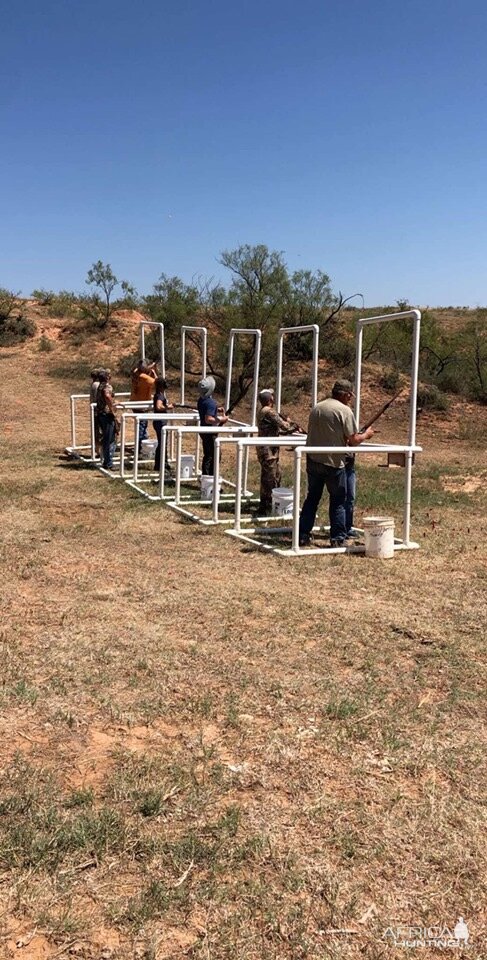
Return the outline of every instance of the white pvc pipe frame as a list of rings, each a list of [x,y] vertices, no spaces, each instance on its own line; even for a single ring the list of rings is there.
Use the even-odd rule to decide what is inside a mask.
[[[232,377],[234,346],[234,342],[237,335],[249,335],[254,336],[256,341],[255,345],[253,385],[252,408],[252,414],[251,425],[255,426],[256,422],[257,406],[258,386],[260,363],[262,331],[256,328],[232,328],[230,332],[226,387],[225,402],[225,413],[229,410],[230,406]]]
[[[82,450],[92,450],[93,442],[92,437],[89,444],[77,444],[76,439],[77,427],[76,423],[77,413],[77,401],[82,400],[90,401],[90,394],[74,394],[70,396],[70,411],[71,433],[71,445],[65,449],[72,454]],[[129,396],[129,392],[122,392],[117,395],[120,396]]]
[[[121,422],[120,445],[120,478],[144,496],[151,500],[160,500],[173,499],[173,497],[167,497],[165,493],[165,467],[167,443],[167,433],[172,421],[185,423],[189,420],[198,420],[198,414],[191,412],[178,414],[171,411],[166,413],[139,413],[127,412],[122,415]],[[161,440],[161,451],[159,475],[159,486],[157,495],[151,495],[141,488],[138,473],[139,465],[139,435],[141,419],[164,422],[168,426],[162,431]],[[126,432],[126,424],[131,418],[134,422],[135,434],[134,446],[133,477],[126,478],[125,462]],[[151,480],[150,476],[145,482]]]
[[[161,367],[161,375],[164,379],[166,375],[165,360],[164,324],[158,322],[143,320],[145,321],[140,321],[140,355],[142,359],[145,358],[145,327],[153,327],[159,329],[160,363]]]
[[[405,489],[404,530],[403,537],[405,544],[409,544],[410,526],[410,512],[413,458],[414,448],[416,441],[417,407],[421,312],[416,309],[391,314],[367,318],[362,318],[357,321],[356,334],[355,391],[355,418],[358,427],[360,418],[361,384],[363,344],[363,328],[368,325],[385,323],[400,320],[413,319],[413,324],[411,374],[409,421],[408,428],[408,445],[405,449]],[[357,452],[357,448],[352,452]]]
[[[287,556],[309,556],[326,553],[361,553],[365,551],[363,546],[302,549],[299,545],[299,529],[302,457],[304,453],[336,454],[347,455],[353,449],[353,453],[363,455],[396,452],[402,452],[412,459],[413,453],[421,452],[422,448],[416,445],[374,444],[365,443],[353,448],[348,446],[338,447],[312,447],[305,444],[296,447],[294,453],[294,480],[293,519],[292,528],[281,527],[261,528],[267,534],[280,534],[292,531],[292,549],[281,549],[264,544],[249,534],[258,533],[259,528],[250,529],[243,533],[241,527],[241,499],[238,494],[245,447],[261,445],[261,441],[269,438],[245,438],[237,441],[236,448],[237,459],[236,474],[237,478],[236,485],[235,519],[233,529],[224,531],[228,534],[256,545],[268,551]],[[395,537],[394,549],[417,549],[419,545],[409,540],[410,525],[411,493],[410,485],[406,482],[404,497],[404,522],[403,541]]]
[[[319,350],[319,326],[315,324],[280,328],[278,332],[278,348],[277,363],[276,386],[276,409],[280,414],[281,408],[282,382],[283,364],[283,352],[284,336],[291,334],[300,334],[308,332],[313,332],[312,384],[311,397],[311,406],[313,407],[317,404],[318,390],[318,372]]]
[[[215,447],[220,436],[230,437],[235,434],[246,437],[257,432],[257,427],[235,421],[232,426],[215,427],[211,426],[186,427],[170,426],[166,429],[176,434],[175,489],[174,498],[167,503],[170,508],[187,516],[196,522],[205,525],[210,525],[220,522],[218,518],[218,505],[220,500],[228,504],[233,502],[233,494],[219,496],[220,463],[215,449],[213,495],[212,502],[212,521],[201,517],[181,505],[181,472],[182,438],[184,434],[203,433],[217,435],[215,439]],[[247,499],[253,495],[251,490],[247,490],[247,478],[248,456],[240,479],[241,487],[241,494]],[[209,500],[191,499],[187,505],[209,505]],[[234,489],[236,485],[227,480],[221,481]]]
[[[183,406],[185,402],[185,361],[186,339],[186,334],[191,331],[200,332],[202,342],[201,346],[202,356],[202,378],[206,377],[207,367],[207,328],[203,326],[195,326],[183,325],[181,328],[181,366],[180,402]]]

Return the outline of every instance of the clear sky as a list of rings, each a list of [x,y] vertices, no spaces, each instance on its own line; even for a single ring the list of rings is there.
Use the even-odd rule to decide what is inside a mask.
[[[226,278],[217,255],[242,243],[262,243],[283,252],[290,269],[324,269],[344,295],[362,291],[367,305],[393,303],[402,297],[417,305],[487,304],[487,3],[481,0],[153,0],[0,0],[2,55],[0,59],[1,148],[0,153],[0,285],[28,294],[36,287],[82,290],[88,266],[100,258],[145,294],[161,274]]]

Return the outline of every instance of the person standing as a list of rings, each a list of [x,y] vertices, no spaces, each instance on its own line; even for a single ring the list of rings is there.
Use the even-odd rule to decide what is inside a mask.
[[[218,407],[217,401],[212,396],[216,386],[215,380],[211,375],[199,380],[198,387],[200,395],[197,406],[201,426],[221,426],[227,423],[228,417],[225,415],[222,407]],[[204,433],[200,435],[203,446],[202,475],[207,476],[213,476],[214,470],[214,450],[215,434],[210,434]]]
[[[145,359],[141,359],[132,372],[130,401],[145,402],[150,403],[155,389],[155,381],[157,377],[157,363],[151,363]],[[148,420],[141,419],[139,422],[139,455],[142,441],[148,439]],[[137,408],[135,412],[141,412]]]
[[[307,455],[307,469],[308,491],[300,514],[299,539],[300,545],[308,545],[315,520],[317,511],[325,485],[329,496],[330,543],[332,547],[344,546],[347,542],[347,527],[346,510],[347,486],[344,455],[340,454],[317,453]],[[350,381],[344,379],[336,381],[332,389],[332,396],[316,405],[311,412],[309,420],[307,446],[356,446],[371,438],[374,432],[370,427],[363,432],[359,432],[350,406],[353,396],[353,388]]]
[[[260,493],[260,501],[257,513],[261,516],[270,515],[272,507],[272,491],[281,485],[281,474],[279,458],[279,446],[266,445],[257,447],[257,456],[261,470]],[[297,424],[280,415],[275,408],[274,393],[273,389],[264,389],[259,392],[258,397],[260,405],[257,415],[258,436],[263,437],[274,437],[303,432]]]
[[[157,377],[155,381],[155,391],[153,401],[153,409],[154,413],[166,413],[174,409],[174,405],[169,403],[166,395],[167,383],[165,379]],[[154,420],[153,425],[158,441],[158,445],[156,449],[154,467],[155,472],[160,472],[162,442],[162,433],[165,425],[163,421]],[[170,473],[170,469],[167,458],[167,448],[166,453],[165,470]]]
[[[113,470],[113,458],[116,447],[116,407],[114,399],[113,389],[110,382],[111,377],[108,371],[100,372],[96,403],[96,410],[102,438],[102,466],[106,469]]]
[[[91,404],[96,404],[98,390],[100,383],[100,375],[103,371],[100,369],[93,369],[90,374],[91,380],[89,398],[90,396],[90,416],[91,414]],[[94,431],[95,455],[98,457],[100,453],[101,445],[101,428],[98,420],[98,416],[96,407],[95,405],[94,416]]]

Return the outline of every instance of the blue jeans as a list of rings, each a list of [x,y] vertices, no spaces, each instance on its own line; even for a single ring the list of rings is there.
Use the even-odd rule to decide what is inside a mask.
[[[148,420],[139,420],[139,444],[144,440],[149,439],[148,430]]]
[[[155,456],[154,469],[156,473],[160,471],[162,443],[164,424],[162,421],[154,421],[153,424],[154,428],[158,441],[158,445],[156,449]],[[166,462],[165,466],[168,468],[169,467],[168,460],[168,456],[167,445],[166,447]]]
[[[356,483],[355,458],[346,458],[345,464],[346,484],[346,500],[345,504],[346,520],[346,524],[347,536],[353,528],[354,524],[354,507],[356,492]]]
[[[102,466],[110,469],[113,465],[113,457],[116,449],[115,430],[115,420],[112,414],[98,413],[98,419],[102,435],[102,447],[103,457]]]
[[[326,465],[307,457],[307,472],[308,486],[307,495],[302,508],[300,518],[299,532],[300,538],[309,536],[314,526],[317,511],[325,485],[329,494],[330,539],[341,541],[346,540],[346,513],[345,509],[346,495],[346,482],[345,467],[339,468]]]

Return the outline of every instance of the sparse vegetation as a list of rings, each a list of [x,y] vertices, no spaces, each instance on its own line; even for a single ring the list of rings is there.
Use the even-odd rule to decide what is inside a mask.
[[[185,524],[165,508],[136,497],[129,489],[58,457],[68,433],[68,394],[86,385],[92,365],[121,362],[110,340],[86,328],[80,350],[73,350],[72,325],[59,322],[54,355],[31,343],[1,352],[3,425],[0,488],[3,621],[0,633],[2,730],[0,753],[0,898],[6,955],[27,952],[15,943],[29,940],[41,955],[132,958],[215,960],[375,960],[390,950],[382,937],[390,922],[454,923],[461,910],[469,923],[473,956],[483,957],[486,932],[485,752],[479,736],[484,708],[486,593],[485,530],[487,409],[450,394],[447,412],[424,403],[417,435],[424,448],[413,473],[413,533],[422,550],[382,562],[355,557],[314,558],[294,564],[249,550],[221,533]],[[400,527],[405,473],[359,457],[357,522],[368,512],[391,513]],[[395,339],[384,344],[384,365],[375,351],[365,368],[363,414],[366,418],[396,391],[388,374],[399,369],[399,387],[408,353]],[[287,407],[299,421],[306,421],[309,379],[301,360],[288,358]],[[380,439],[396,439],[404,428],[408,399],[398,400],[380,422]],[[439,379],[454,370],[444,343],[434,371],[422,372],[421,389],[444,391]],[[344,350],[353,348],[350,311],[329,322]],[[320,368],[322,392],[342,366],[325,359]],[[33,406],[23,386],[32,375],[43,402]],[[200,308],[189,295],[180,317],[201,318]],[[135,347],[117,320],[117,351]],[[482,354],[481,327],[465,347]],[[290,479],[291,457],[282,451],[284,483]],[[258,466],[252,456],[249,481],[257,490]],[[457,314],[447,337],[465,321]],[[433,343],[427,319],[424,343]],[[216,295],[211,310],[224,310]]]

